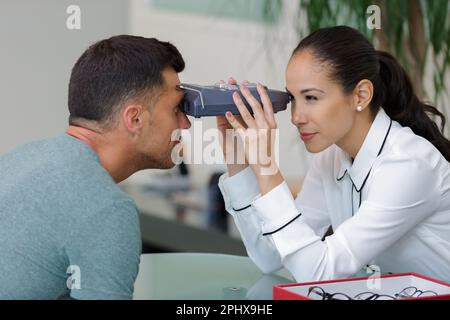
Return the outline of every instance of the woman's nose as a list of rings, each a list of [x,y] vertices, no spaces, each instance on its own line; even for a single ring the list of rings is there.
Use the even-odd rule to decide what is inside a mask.
[[[296,126],[303,125],[307,123],[307,119],[304,113],[302,112],[297,111],[292,113],[291,120],[292,124]]]

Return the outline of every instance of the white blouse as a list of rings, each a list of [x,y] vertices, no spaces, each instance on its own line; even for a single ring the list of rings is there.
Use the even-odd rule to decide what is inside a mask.
[[[299,282],[334,279],[352,276],[368,265],[377,265],[383,273],[415,272],[442,280],[450,280],[450,164],[430,142],[390,119],[384,110],[380,109],[353,163],[348,154],[335,145],[315,155],[300,192],[295,201],[285,181],[262,197],[253,170],[248,168],[232,177],[225,174],[220,177],[219,186],[223,194],[227,210],[233,217],[250,257],[263,272],[269,273],[285,266]],[[335,232],[322,240],[330,224]]]

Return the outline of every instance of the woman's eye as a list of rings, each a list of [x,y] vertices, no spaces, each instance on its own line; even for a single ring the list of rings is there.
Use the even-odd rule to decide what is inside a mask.
[[[295,99],[295,97],[293,95],[289,94],[289,101],[294,101]]]
[[[305,95],[305,99],[308,101],[316,101],[318,100],[317,97],[311,95],[307,95],[306,97]]]

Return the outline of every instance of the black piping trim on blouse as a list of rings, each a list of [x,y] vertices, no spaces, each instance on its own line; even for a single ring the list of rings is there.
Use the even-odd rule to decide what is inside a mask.
[[[302,215],[300,212],[299,214],[287,223],[281,227],[271,232],[264,233],[261,235],[265,236],[273,234],[281,230],[294,221]]]
[[[347,169],[346,169],[341,177],[337,178],[336,177],[337,181],[341,181],[343,179],[347,172]]]
[[[349,177],[352,183],[352,190],[351,194],[352,198],[351,204],[352,202],[352,216],[354,215],[353,198],[353,190],[354,188],[357,193],[359,193],[359,204],[358,209],[361,205],[362,199],[362,192],[361,192],[365,185],[370,174],[371,170],[372,169],[370,169],[363,182],[359,190],[358,189],[354,183],[350,175]],[[391,129],[392,124],[392,120],[391,118],[389,127],[379,151],[377,155],[377,157],[380,155],[383,149]],[[345,170],[344,174],[339,178],[337,178],[337,181],[341,181],[343,179],[347,172],[347,170]]]
[[[251,205],[251,204],[247,206],[239,209],[234,209],[233,207],[233,210],[237,212],[242,211],[252,206]]]

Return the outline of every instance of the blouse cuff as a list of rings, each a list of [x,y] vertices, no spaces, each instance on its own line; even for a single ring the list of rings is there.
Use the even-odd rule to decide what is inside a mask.
[[[286,182],[283,182],[273,189],[271,191],[255,200],[252,204],[256,210],[257,214],[262,222],[262,231],[265,236],[279,231],[302,215],[297,209],[290,190]]]
[[[222,175],[219,180],[219,186],[221,190],[225,193],[223,198],[227,197],[234,211],[240,211],[250,206],[253,201],[259,196],[260,192],[256,177],[250,167],[248,167],[230,178],[227,173]]]

